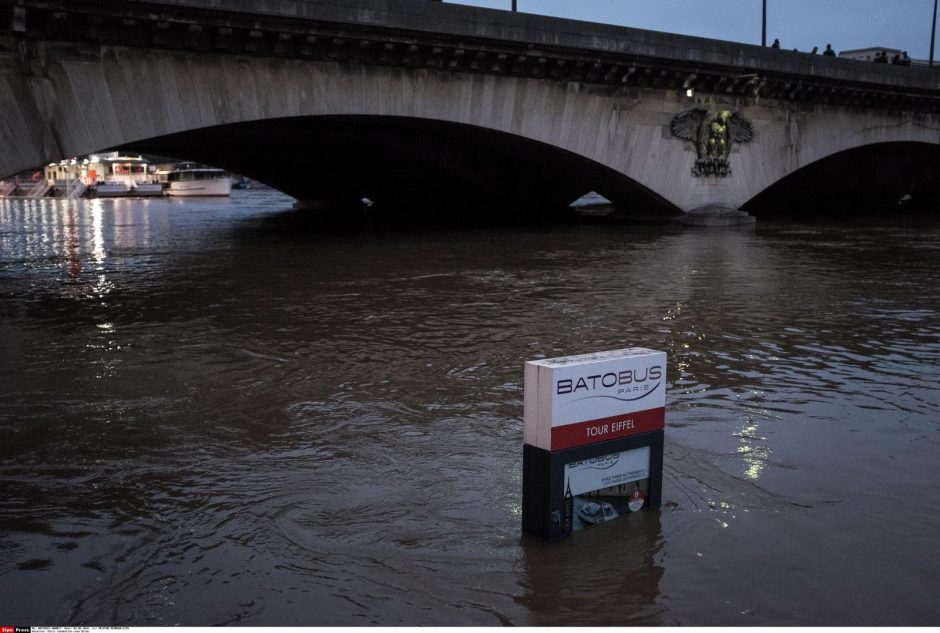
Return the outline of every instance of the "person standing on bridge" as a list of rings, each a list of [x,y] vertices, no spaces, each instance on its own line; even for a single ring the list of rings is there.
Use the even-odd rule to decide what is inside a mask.
[[[779,49],[780,47],[780,42],[778,38],[775,38],[772,44],[771,48]]]
[[[824,57],[825,56],[831,56],[835,57],[836,55],[835,51],[832,49],[831,44],[827,43],[826,48],[823,52]]]

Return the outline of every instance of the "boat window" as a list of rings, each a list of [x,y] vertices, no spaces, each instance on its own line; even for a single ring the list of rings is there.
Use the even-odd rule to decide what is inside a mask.
[[[167,177],[167,180],[172,182],[181,181],[206,180],[219,179],[224,178],[227,174],[222,170],[199,169],[197,170],[183,170],[170,172]]]

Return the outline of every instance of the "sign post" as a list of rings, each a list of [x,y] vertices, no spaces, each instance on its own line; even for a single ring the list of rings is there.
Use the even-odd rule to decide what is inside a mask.
[[[645,508],[658,507],[661,500],[666,367],[666,354],[641,347],[528,362],[525,368],[523,478],[523,531],[552,541],[588,526],[607,522]]]

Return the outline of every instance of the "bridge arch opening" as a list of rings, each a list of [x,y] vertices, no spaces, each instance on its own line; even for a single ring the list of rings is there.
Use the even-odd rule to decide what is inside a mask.
[[[218,166],[263,182],[290,195],[314,209],[329,210],[335,215],[369,213],[376,219],[392,222],[418,220],[436,223],[527,222],[555,221],[575,216],[569,205],[591,190],[612,201],[621,215],[668,216],[679,212],[672,204],[621,173],[567,150],[495,130],[443,121],[403,117],[359,116],[309,116],[261,120],[203,128],[124,144],[122,150],[187,158]],[[373,203],[369,209],[362,209],[363,198]]]
[[[746,203],[743,208],[760,219],[785,218],[816,219],[871,216],[898,211],[928,213],[933,212],[940,189],[940,145],[914,142],[892,142],[867,145],[842,151],[823,158],[798,170],[766,189]]]

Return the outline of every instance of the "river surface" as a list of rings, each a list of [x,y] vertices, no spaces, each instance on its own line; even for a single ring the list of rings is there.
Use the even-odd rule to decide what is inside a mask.
[[[318,234],[280,193],[237,191],[224,200],[0,201],[0,621],[20,625],[451,625],[717,625],[940,624],[940,217],[839,224],[760,223],[748,231],[654,225]],[[524,361],[639,345],[669,353],[663,506],[547,544],[520,535]]]

